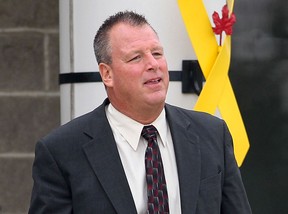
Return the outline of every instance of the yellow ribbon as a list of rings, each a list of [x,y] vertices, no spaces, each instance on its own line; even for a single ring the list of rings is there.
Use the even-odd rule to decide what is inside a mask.
[[[189,36],[204,76],[205,76],[206,82],[196,103],[194,109],[198,111],[202,111],[214,114],[218,106],[218,108],[222,117],[226,122],[233,138],[235,155],[238,166],[241,166],[248,151],[249,147],[249,142],[240,112],[234,94],[228,75],[229,65],[230,67],[231,45],[231,36],[226,36],[222,47],[219,47],[204,5],[202,0],[178,0],[178,4]],[[227,0],[227,4],[230,12],[233,10],[234,0]]]

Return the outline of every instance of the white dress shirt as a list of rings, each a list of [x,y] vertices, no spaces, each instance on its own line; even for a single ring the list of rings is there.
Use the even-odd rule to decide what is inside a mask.
[[[147,212],[147,190],[145,166],[145,153],[147,145],[147,141],[140,135],[144,125],[130,118],[118,111],[110,103],[106,108],[106,114],[112,130],[126,175],[138,214],[143,214]],[[181,214],[180,194],[176,161],[172,139],[169,126],[166,120],[165,109],[163,110],[157,119],[152,123],[158,131],[157,139],[163,163],[169,201],[169,206],[170,214]]]

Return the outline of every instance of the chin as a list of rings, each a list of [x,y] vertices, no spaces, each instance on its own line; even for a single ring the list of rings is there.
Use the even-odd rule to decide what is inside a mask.
[[[161,96],[163,97],[154,97],[153,99],[149,98],[147,103],[149,103],[151,105],[159,105],[163,104],[164,105],[166,98],[166,96]]]

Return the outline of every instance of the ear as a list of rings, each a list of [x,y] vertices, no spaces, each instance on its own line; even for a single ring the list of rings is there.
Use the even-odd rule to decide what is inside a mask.
[[[109,65],[104,63],[100,63],[98,67],[99,67],[99,70],[102,80],[106,87],[112,87],[113,85],[113,77],[112,79],[113,74],[112,69]]]

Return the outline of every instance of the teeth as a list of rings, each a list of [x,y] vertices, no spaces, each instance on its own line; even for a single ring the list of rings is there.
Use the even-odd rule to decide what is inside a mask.
[[[151,80],[151,82],[159,82],[159,80]]]
[[[150,80],[145,83],[159,83],[160,81],[160,79],[153,79],[155,80]]]

